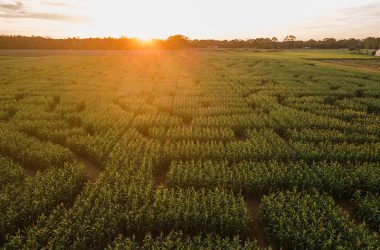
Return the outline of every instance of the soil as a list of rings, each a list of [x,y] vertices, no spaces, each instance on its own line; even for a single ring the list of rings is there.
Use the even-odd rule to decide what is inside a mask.
[[[83,163],[84,167],[85,165],[86,171],[87,179],[93,183],[95,183],[98,178],[99,175],[101,171],[96,167],[86,158],[82,156],[78,156],[78,158],[77,158],[79,162]]]
[[[167,174],[169,171],[170,163],[162,163],[159,168],[154,171],[154,175],[155,185],[156,188],[160,186],[165,186],[167,181]]]
[[[24,168],[26,175],[33,177],[37,174],[38,170],[34,169],[27,168],[29,169]]]
[[[258,198],[252,198],[247,200],[247,203],[249,211],[251,215],[251,220],[249,226],[249,238],[251,239],[255,239],[257,242],[258,246],[263,248],[268,246],[265,237],[264,226],[262,220],[260,209],[260,202]]]

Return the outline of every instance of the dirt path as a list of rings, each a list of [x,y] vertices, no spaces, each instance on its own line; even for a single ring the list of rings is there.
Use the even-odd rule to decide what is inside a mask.
[[[354,221],[355,224],[358,225],[362,223],[356,219],[354,213],[354,208],[355,208],[353,203],[352,202],[348,200],[334,199],[335,202],[349,218]]]
[[[76,160],[80,162],[85,166],[86,170],[87,179],[93,183],[95,183],[100,173],[100,169],[93,165],[89,159],[83,156],[76,154],[73,150],[72,153],[76,156]],[[28,133],[28,136],[35,138],[41,141],[44,141],[49,142],[69,149],[66,145],[54,142],[49,140],[43,139],[42,139],[36,135],[29,135]],[[31,176],[35,176],[37,174],[37,170],[24,168],[27,175]]]
[[[160,186],[165,186],[167,182],[167,174],[169,171],[170,163],[162,163],[161,165],[154,170],[154,184],[156,188]]]
[[[335,202],[341,207],[344,213],[350,216],[353,214],[354,207],[353,206],[350,201],[342,200],[344,201],[340,200],[341,201],[336,200]]]
[[[93,183],[95,183],[101,171],[96,167],[86,158],[81,156],[77,156],[77,160],[82,163],[83,163],[84,167],[85,165],[86,171],[87,179]]]
[[[36,176],[36,175],[38,172],[38,170],[29,168],[23,168],[27,176],[31,176],[32,177]]]
[[[164,186],[166,185],[166,173],[161,173],[163,174],[157,174],[155,177],[155,187]]]
[[[267,244],[265,239],[264,228],[260,211],[260,202],[258,198],[251,198],[246,201],[248,206],[249,211],[251,215],[251,220],[249,226],[249,237],[250,239],[254,239],[256,240],[259,247],[267,247]]]

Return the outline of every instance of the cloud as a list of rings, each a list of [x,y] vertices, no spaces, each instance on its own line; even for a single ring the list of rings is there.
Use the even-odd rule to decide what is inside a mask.
[[[331,33],[335,31],[340,32],[348,33],[352,34],[353,31],[367,32],[369,30],[377,24],[380,23],[380,2],[371,2],[373,3],[364,4],[351,7],[344,8],[338,9],[334,11],[327,16],[314,19],[300,27],[300,30],[307,31],[313,30],[314,32]]]
[[[11,20],[12,19],[42,19],[46,20],[79,21],[85,20],[84,17],[65,14],[52,12],[45,12],[33,11],[33,6],[26,6],[23,2],[15,1],[11,3],[6,3],[0,4],[0,18]],[[44,5],[51,5],[63,7],[63,5],[67,7],[71,5],[61,2],[49,1],[44,1],[39,3],[39,6]]]
[[[0,18],[18,19],[23,18],[39,19],[56,20],[73,20],[77,18],[74,18],[74,17],[56,13],[52,13],[34,12],[19,12],[15,13],[0,13]]]
[[[362,5],[351,7],[343,8],[338,10],[338,14],[339,13],[345,16],[353,16],[353,15],[357,16],[357,15],[370,17],[375,16],[379,16],[380,14],[380,2],[372,2],[374,3],[370,3]]]
[[[24,4],[22,2],[16,1],[15,2],[6,4],[0,4],[0,8],[4,9],[13,10],[20,10],[24,8]]]
[[[41,3],[44,5],[50,6],[61,7],[71,7],[74,5],[67,3],[63,2],[49,1],[42,1]]]

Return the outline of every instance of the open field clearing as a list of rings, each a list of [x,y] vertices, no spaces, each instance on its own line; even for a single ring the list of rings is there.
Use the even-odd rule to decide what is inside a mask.
[[[172,51],[155,50],[122,52],[106,51],[0,51],[0,248],[13,249],[260,249],[380,249],[380,61],[369,56],[350,54],[346,51],[330,50],[250,50],[238,49],[190,50]]]
[[[329,59],[323,61],[327,62],[348,66],[377,71],[380,72],[380,60],[379,58],[375,58],[373,59]]]

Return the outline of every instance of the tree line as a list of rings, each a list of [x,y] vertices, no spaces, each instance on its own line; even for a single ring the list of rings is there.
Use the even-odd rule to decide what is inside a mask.
[[[245,48],[268,49],[296,49],[300,48],[321,49],[380,49],[380,37],[370,37],[363,39],[356,39],[354,38],[338,40],[333,38],[325,38],[321,40],[316,40],[312,39],[307,41],[297,40],[294,35],[288,35],[281,42],[277,37],[269,38],[241,39],[225,40],[215,40],[211,39],[201,40],[198,39],[192,40],[185,36],[181,35],[170,36],[166,40],[160,39],[156,39],[146,42],[144,42],[136,38],[126,38],[128,37],[114,38],[110,37],[106,38],[77,38],[79,37],[60,39],[55,39],[47,37],[35,36],[5,35],[0,35],[0,49],[46,49],[69,50],[126,50],[149,49],[157,48],[164,49],[199,48]]]

